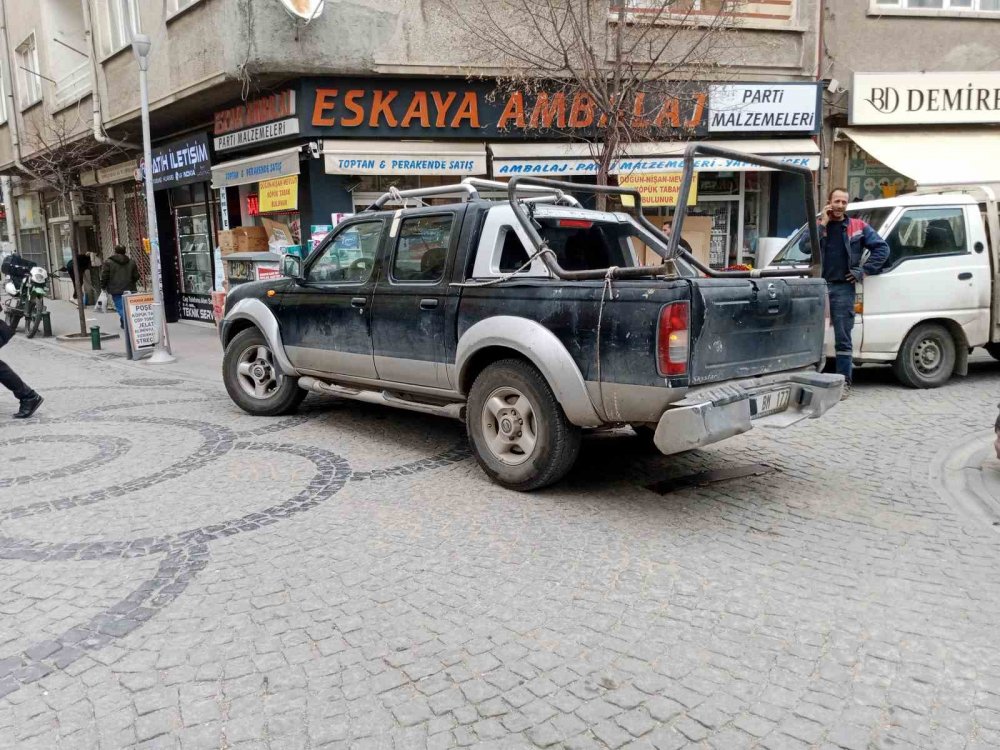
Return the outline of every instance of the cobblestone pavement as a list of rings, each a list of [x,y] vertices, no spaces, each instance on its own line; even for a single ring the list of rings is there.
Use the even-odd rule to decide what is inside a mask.
[[[975,364],[971,376],[936,391],[911,391],[894,384],[885,370],[860,370],[854,396],[823,419],[784,432],[758,431],[682,457],[659,457],[626,433],[588,438],[579,465],[562,485],[528,496],[491,486],[469,458],[460,424],[358,404],[308,399],[298,416],[271,420],[247,418],[229,402],[219,384],[171,377],[170,370],[125,366],[17,339],[3,354],[47,398],[38,418],[23,424],[0,415],[0,748],[558,747],[563,748],[1000,748],[1000,548],[988,496],[971,503],[953,479],[956,471],[996,472],[986,453],[1000,385],[1000,364]],[[645,488],[658,480],[755,465],[771,471],[661,494]]]

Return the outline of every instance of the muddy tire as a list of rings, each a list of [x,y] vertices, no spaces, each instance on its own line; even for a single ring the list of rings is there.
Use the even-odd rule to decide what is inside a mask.
[[[307,393],[298,386],[296,378],[283,375],[274,361],[274,356],[263,334],[255,327],[241,332],[234,337],[226,348],[223,360],[223,377],[225,386],[232,400],[247,413],[256,416],[277,416],[294,412]]]
[[[913,388],[938,388],[949,380],[954,370],[956,359],[956,344],[949,331],[944,326],[934,323],[924,323],[915,327],[906,337],[893,364],[893,369],[896,376],[903,384]]]
[[[466,411],[467,431],[474,455],[486,474],[495,482],[506,488],[521,491],[530,491],[556,483],[571,469],[579,453],[581,435],[579,429],[570,423],[549,385],[537,369],[522,360],[509,359],[496,362],[483,370],[476,379],[470,391]]]

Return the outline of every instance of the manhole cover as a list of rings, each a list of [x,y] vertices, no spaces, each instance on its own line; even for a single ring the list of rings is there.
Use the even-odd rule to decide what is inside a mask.
[[[713,470],[670,478],[645,486],[651,491],[661,494],[665,494],[693,487],[703,486],[720,482],[752,476],[758,476],[776,472],[776,468],[762,464],[753,464],[722,469]]]

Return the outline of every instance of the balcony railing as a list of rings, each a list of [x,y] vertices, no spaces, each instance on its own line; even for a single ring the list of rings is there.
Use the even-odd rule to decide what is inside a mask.
[[[90,61],[88,60],[56,80],[54,99],[56,109],[60,108],[77,101],[91,91],[91,83],[89,67]]]

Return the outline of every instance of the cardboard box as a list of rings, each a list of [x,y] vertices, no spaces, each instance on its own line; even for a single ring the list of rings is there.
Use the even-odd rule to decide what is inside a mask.
[[[222,254],[225,255],[231,253],[236,252],[236,240],[231,230],[222,230],[218,232],[217,241]]]
[[[292,230],[288,225],[269,219],[265,217],[261,217],[263,228],[269,241],[274,241],[281,244],[290,245],[296,244]]]
[[[682,236],[691,246],[693,255],[702,263],[709,266],[712,225],[714,219],[710,216],[685,216]]]
[[[235,238],[235,252],[256,252],[268,250],[268,236],[266,230],[262,227],[251,226],[253,227],[240,227],[230,230]]]

